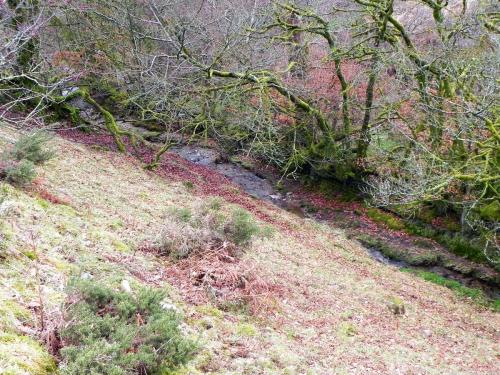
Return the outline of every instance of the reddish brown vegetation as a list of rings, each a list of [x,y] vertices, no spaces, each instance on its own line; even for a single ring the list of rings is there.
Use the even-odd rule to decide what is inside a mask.
[[[169,262],[166,271],[166,279],[180,290],[186,301],[195,304],[203,304],[211,302],[223,309],[232,307],[247,308],[251,314],[256,314],[272,311],[276,307],[277,299],[286,293],[286,288],[282,285],[271,282],[261,272],[253,262],[245,260],[241,260],[237,253],[237,249],[231,244],[223,243],[216,247],[212,247],[203,252],[199,252],[185,259],[175,262]]]
[[[179,289],[187,301],[196,304],[214,302],[222,308],[229,305],[241,305],[247,307],[251,313],[270,312],[276,305],[276,300],[286,292],[286,287],[269,281],[252,262],[240,258],[234,245],[226,243],[219,243],[197,252],[187,258],[175,262],[169,260],[163,277]],[[195,193],[204,196],[216,196],[224,198],[228,202],[240,205],[262,220],[290,233],[290,225],[270,216],[264,209],[273,209],[271,205],[250,197],[224,176],[205,167],[194,164],[173,153],[165,153],[162,158],[161,163],[153,172],[170,181],[192,182],[195,187]],[[87,145],[104,147],[116,151],[116,146],[113,138],[106,134],[84,134],[75,130],[62,130],[58,133],[65,138]],[[133,148],[128,143],[128,149],[131,153],[127,158],[138,158],[146,163],[152,162],[154,155],[154,150],[143,148]],[[158,255],[158,250],[153,247],[144,246],[141,250]]]
[[[51,203],[55,204],[71,206],[71,201],[69,197],[59,196],[47,190],[44,185],[44,181],[40,178],[36,178],[33,182],[31,186],[27,190],[28,192]]]

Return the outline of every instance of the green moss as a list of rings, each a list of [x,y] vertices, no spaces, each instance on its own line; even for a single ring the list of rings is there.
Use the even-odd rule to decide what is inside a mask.
[[[427,226],[423,226],[413,222],[406,222],[406,231],[411,234],[427,238],[431,238],[457,255],[463,256],[471,260],[478,262],[484,262],[488,263],[488,260],[484,254],[483,250],[483,246],[465,238],[458,233],[451,235],[434,229]]]
[[[354,336],[357,334],[357,330],[355,326],[351,323],[347,322],[342,322],[339,327],[338,331],[341,337],[345,337],[345,338]]]
[[[234,156],[230,158],[230,161],[235,164],[237,164],[241,166],[245,169],[250,170],[254,169],[255,165],[254,167],[253,163],[243,158],[236,156]]]
[[[200,314],[211,316],[220,319],[222,319],[224,316],[223,312],[217,308],[213,306],[209,305],[201,305],[195,308]]]
[[[413,266],[429,266],[436,265],[441,263],[441,259],[440,255],[430,250],[430,251],[422,253],[420,252],[416,253],[403,249],[392,247],[381,239],[372,236],[364,235],[360,235],[356,237],[364,246],[378,250],[387,258],[395,260],[401,260]]]
[[[285,189],[284,185],[282,181],[278,181],[275,185],[275,189],[280,192],[284,192],[285,190]]]
[[[116,230],[123,227],[124,225],[123,221],[120,219],[115,219],[117,220],[113,220],[109,225],[110,228]]]
[[[391,214],[382,211],[376,208],[368,208],[366,211],[367,216],[373,220],[374,222],[386,225],[389,228],[393,230],[401,230],[405,229],[405,225],[402,220],[398,218]]]
[[[249,337],[254,336],[257,334],[257,331],[255,327],[251,324],[245,323],[241,323],[243,324],[239,324],[236,329],[236,333],[240,336],[245,336]]]
[[[128,252],[130,249],[130,247],[125,243],[119,240],[113,240],[112,243],[115,249],[120,252]]]
[[[36,199],[37,204],[44,209],[46,209],[50,207],[50,203],[46,200],[42,198],[38,197]]]
[[[475,261],[485,261],[487,260],[484,254],[482,247],[475,245],[463,237],[459,235],[452,236],[446,235],[438,236],[436,240],[448,248],[454,253],[468,258]]]
[[[424,222],[428,224],[431,224],[433,220],[436,216],[436,214],[433,209],[425,207],[423,208],[421,208],[416,217]]]
[[[451,280],[443,277],[432,272],[419,270],[402,269],[405,272],[409,272],[429,282],[445,287],[454,291],[457,296],[471,300],[479,304],[489,306],[497,311],[500,307],[500,299],[489,300],[481,289],[467,287],[455,280]]]
[[[0,362],[2,366],[2,374],[23,374],[42,375],[55,374],[57,370],[56,365],[54,360],[38,342],[28,337],[19,335],[12,333],[4,333],[0,332]]]
[[[14,301],[3,298],[5,296],[0,296],[2,297],[2,302],[0,305],[0,331],[9,332],[16,332],[16,326],[29,321],[32,319],[32,313]]]
[[[250,313],[250,309],[248,304],[245,300],[241,299],[235,299],[231,300],[223,301],[218,304],[218,308],[223,311],[232,313],[236,314],[249,315]]]
[[[493,201],[487,205],[483,206],[480,210],[480,215],[483,219],[491,221],[496,221],[496,222],[500,221],[500,202],[499,200],[495,200]]]
[[[22,253],[28,258],[28,259],[33,260],[37,259],[37,255],[36,252],[29,250],[26,251]]]
[[[495,299],[493,300],[491,305],[493,310],[497,312],[500,312],[500,299]]]

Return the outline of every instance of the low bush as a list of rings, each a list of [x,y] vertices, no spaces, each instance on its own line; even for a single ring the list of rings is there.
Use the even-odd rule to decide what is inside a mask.
[[[11,159],[19,161],[28,160],[36,164],[41,164],[53,158],[55,154],[53,150],[48,147],[48,142],[50,141],[50,137],[47,133],[38,131],[21,137],[14,145],[12,149],[7,154],[7,159]]]
[[[192,253],[208,248],[214,243],[218,241],[219,237],[210,228],[194,226],[192,223],[172,220],[165,223],[159,238],[158,244],[160,255],[168,255],[175,259],[180,259],[188,257]]]
[[[259,226],[255,222],[252,216],[246,211],[242,209],[235,209],[227,221],[224,226],[224,233],[226,238],[237,245],[246,245],[250,243],[254,235],[259,234]]]
[[[54,156],[54,152],[46,146],[50,136],[43,132],[36,132],[31,134],[21,137],[14,145],[11,149],[2,153],[0,165],[0,177],[11,183],[23,186],[31,183],[37,175],[35,164],[40,164],[50,159]]]
[[[4,167],[3,173],[5,180],[14,184],[23,186],[29,184],[36,178],[37,174],[34,163],[26,159],[9,163]]]
[[[243,247],[248,246],[256,235],[261,233],[261,229],[250,214],[241,208],[235,209],[228,214],[222,213],[220,201],[212,201],[195,207],[193,211],[185,209],[178,209],[173,211],[171,219],[166,222],[157,242],[161,254],[170,256],[176,259],[185,258],[191,254],[219,246],[224,243],[231,244],[235,247]]]
[[[134,293],[116,291],[100,283],[90,280],[72,279],[68,285],[69,300],[64,317],[66,324],[60,333],[63,345],[61,352],[62,362],[60,368],[63,375],[103,374],[128,375],[164,374],[185,364],[193,357],[197,344],[185,337],[180,328],[181,319],[176,311],[166,308],[163,304],[165,293],[161,290],[149,288],[140,288]]]

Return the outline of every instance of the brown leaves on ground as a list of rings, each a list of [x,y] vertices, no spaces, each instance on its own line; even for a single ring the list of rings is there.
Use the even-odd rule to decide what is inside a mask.
[[[276,308],[278,299],[286,293],[286,287],[271,281],[257,266],[254,262],[242,258],[240,249],[234,244],[227,242],[208,243],[205,249],[197,251],[190,256],[179,260],[168,260],[165,270],[165,279],[177,288],[187,302],[197,305],[205,304],[210,302],[222,309],[242,309],[253,314],[259,314],[271,311]],[[152,248],[143,248],[146,252],[158,253],[158,249]]]

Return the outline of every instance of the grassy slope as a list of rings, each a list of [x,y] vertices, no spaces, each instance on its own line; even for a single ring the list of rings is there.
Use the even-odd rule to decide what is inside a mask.
[[[263,274],[288,288],[274,312],[251,317],[242,313],[223,312],[210,305],[194,306],[182,301],[182,292],[166,284],[162,260],[135,250],[142,241],[153,239],[167,217],[169,207],[191,207],[204,197],[197,197],[181,183],[167,180],[145,171],[131,158],[58,140],[58,157],[42,168],[39,188],[69,201],[71,206],[53,204],[5,184],[0,187],[6,197],[0,209],[3,233],[8,240],[9,257],[0,263],[0,374],[43,374],[51,371],[52,362],[43,348],[27,335],[36,330],[39,324],[34,312],[38,311],[38,283],[44,302],[44,310],[50,324],[58,319],[58,311],[64,298],[63,287],[71,272],[78,270],[114,281],[126,279],[133,283],[146,283],[170,289],[173,300],[182,307],[188,323],[200,338],[203,349],[186,373],[256,374],[409,373],[449,374],[468,373],[475,374],[498,373],[500,368],[497,363],[499,315],[460,300],[449,290],[372,261],[354,242],[347,240],[341,232],[263,204],[260,209],[286,225],[288,230],[277,228],[274,238],[257,240],[244,256],[256,264]],[[394,316],[387,306],[395,297],[405,301],[406,315]],[[15,138],[17,134],[1,128],[0,137]],[[40,271],[40,282],[35,282],[37,266]],[[39,256],[33,261],[33,251]]]

